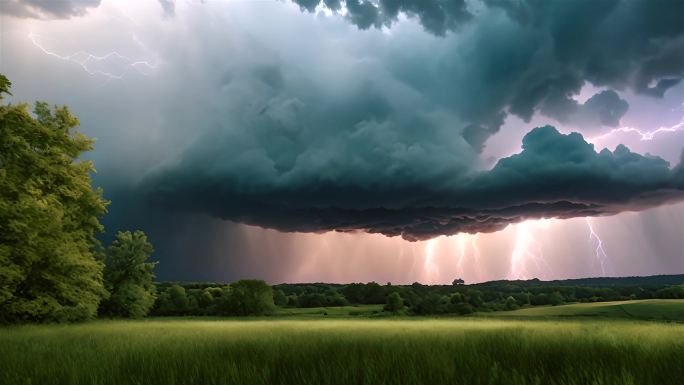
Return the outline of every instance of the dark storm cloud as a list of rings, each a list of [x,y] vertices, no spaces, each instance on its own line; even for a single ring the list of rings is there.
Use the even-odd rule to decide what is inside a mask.
[[[433,185],[396,176],[368,175],[366,180],[328,173],[322,168],[302,179],[294,181],[283,174],[271,175],[252,159],[228,169],[216,163],[214,169],[198,172],[197,165],[221,160],[225,148],[205,146],[203,153],[189,153],[173,168],[158,171],[144,182],[143,188],[151,202],[162,207],[200,212],[223,219],[285,231],[317,232],[332,231],[363,231],[418,240],[464,232],[472,233],[498,231],[510,224],[533,218],[557,217],[566,218],[615,214],[624,211],[634,211],[682,199],[684,195],[684,176],[680,168],[670,169],[668,162],[656,157],[637,155],[621,145],[613,152],[606,150],[596,153],[592,145],[585,142],[580,134],[563,135],[550,126],[536,128],[524,137],[522,153],[500,160],[492,170],[452,176],[451,183]]]
[[[0,4],[0,13],[23,18],[58,19],[67,19],[76,16],[82,16],[86,14],[90,8],[97,8],[100,4],[101,0],[3,0]]]
[[[97,101],[80,104],[99,140],[94,154],[104,191],[115,191],[108,229],[147,223],[146,230],[158,227],[156,239],[173,238],[169,227],[175,210],[183,210],[182,217],[200,214],[287,231],[367,231],[418,239],[460,232],[494,231],[526,218],[607,215],[626,210],[636,210],[679,199],[683,180],[681,167],[671,171],[662,160],[632,154],[621,146],[613,153],[595,153],[578,135],[562,136],[550,129],[538,129],[526,137],[523,153],[500,161],[494,169],[482,173],[478,156],[488,139],[499,131],[509,113],[528,120],[539,114],[579,126],[616,125],[627,107],[618,93],[627,90],[659,97],[681,78],[683,69],[684,2],[652,1],[522,1],[518,2],[378,1],[323,1],[324,5],[351,21],[355,26],[301,13],[291,4],[257,2],[215,3],[165,21],[164,35],[141,22],[139,39],[154,50],[162,64],[148,77],[135,75],[108,85],[107,91],[68,95],[97,95]],[[587,82],[604,90],[582,104],[573,99]],[[299,1],[300,8],[313,12],[321,1]],[[139,210],[143,197],[163,210]],[[281,22],[284,28],[264,28],[268,22]],[[61,90],[80,82],[79,78],[63,83]],[[390,35],[373,29],[390,25]],[[123,215],[117,207],[135,207]],[[403,12],[410,22],[398,22]],[[135,188],[128,184],[143,179]]]
[[[426,31],[441,36],[457,27],[471,18],[472,14],[468,11],[464,0],[380,0],[376,2],[368,0],[293,0],[303,10],[314,12],[317,6],[321,4],[334,11],[339,11],[344,3],[349,21],[360,29],[389,27],[396,21],[400,13],[417,18]]]
[[[556,103],[548,102],[544,104],[541,112],[548,116],[553,117],[560,122],[576,127],[581,127],[585,133],[595,127],[607,126],[612,127],[618,126],[623,115],[627,112],[629,105],[625,100],[621,99],[617,93],[611,90],[607,90],[595,94],[584,103],[579,103],[571,99],[563,98]]]
[[[170,157],[146,175],[139,188],[130,193],[134,200],[142,193],[151,203],[168,210],[176,209],[284,231],[362,231],[400,236],[413,240],[461,232],[491,232],[527,218],[596,216],[646,208],[680,199],[682,187],[681,171],[671,171],[664,160],[633,154],[624,147],[598,153],[577,134],[564,136],[549,128],[536,129],[525,138],[522,154],[501,160],[491,171],[481,172],[478,156],[488,138],[498,132],[509,113],[528,120],[538,113],[585,130],[617,125],[628,106],[615,90],[627,90],[656,95],[665,91],[684,69],[673,56],[684,39],[684,13],[654,9],[656,2],[628,1],[519,2],[519,11],[492,5],[484,7],[456,29],[447,28],[444,34],[429,26],[416,8],[425,2],[375,3],[346,1],[347,17],[359,27],[374,27],[381,18],[396,19],[392,9],[414,16],[429,33],[422,33],[393,24],[398,33],[388,38],[375,31],[353,31],[353,42],[311,33],[317,30],[291,30],[284,40],[264,32],[241,35],[239,30],[226,34],[237,51],[225,51],[216,39],[204,39],[201,30],[190,44],[205,54],[182,59],[193,72],[174,75],[168,94],[168,131],[184,132],[182,157]],[[604,89],[581,104],[573,98],[587,82]],[[642,21],[642,14],[660,18],[665,25]],[[301,9],[314,10],[318,2],[299,2]],[[201,92],[185,93],[197,84],[201,84]],[[208,26],[208,36],[222,36]],[[181,82],[192,78],[192,85]]]
[[[487,138],[498,131],[507,113],[513,114],[527,121],[537,112],[563,122],[592,127],[598,125],[616,126],[626,107],[614,91],[598,95],[586,106],[579,105],[572,97],[579,93],[585,83],[616,90],[630,89],[638,93],[660,97],[671,87],[681,81],[684,70],[684,1],[615,0],[595,1],[506,1],[462,2],[381,0],[377,1],[346,1],[347,19],[360,28],[390,26],[400,12],[416,18],[427,31],[438,36],[453,35],[450,39],[458,49],[436,51],[431,59],[407,57],[402,62],[390,64],[393,71],[422,92],[433,95],[435,100],[457,111],[466,122],[461,128],[474,148],[481,149]],[[304,10],[313,11],[320,2],[294,0]]]

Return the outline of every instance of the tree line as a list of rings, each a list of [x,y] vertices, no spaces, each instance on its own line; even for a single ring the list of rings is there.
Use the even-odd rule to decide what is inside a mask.
[[[640,285],[615,283],[608,285],[591,286],[534,280],[524,281],[498,281],[479,284],[465,285],[462,280],[454,280],[453,285],[424,285],[416,282],[410,285],[379,284],[375,282],[343,284],[311,283],[307,284],[281,284],[270,287],[262,281],[248,288],[239,282],[229,285],[214,283],[159,283],[158,288],[160,295],[150,314],[158,316],[245,315],[265,315],[277,308],[312,308],[372,304],[383,305],[383,312],[406,315],[463,315],[479,312],[514,310],[524,307],[537,306],[555,306],[568,303],[616,301],[638,299],[684,299],[684,276],[676,276],[674,285],[659,283]],[[231,293],[235,285],[251,290],[257,290],[261,294],[247,297],[243,292],[241,301],[257,303],[261,306],[251,305],[255,310],[250,313],[240,312],[230,305]]]

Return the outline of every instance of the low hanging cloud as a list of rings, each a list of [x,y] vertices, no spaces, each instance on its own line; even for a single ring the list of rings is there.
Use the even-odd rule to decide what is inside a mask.
[[[0,7],[0,13],[22,18],[55,19],[68,19],[75,16],[83,16],[92,8],[97,8],[100,4],[102,0],[2,0]]]
[[[213,169],[198,173],[195,164],[221,160],[220,148],[187,155],[180,164],[153,174],[142,185],[151,203],[170,208],[205,213],[211,216],[287,232],[362,231],[400,237],[411,241],[428,239],[441,235],[498,231],[510,224],[537,218],[565,218],[608,215],[644,209],[684,198],[684,174],[680,166],[673,169],[661,158],[632,153],[624,146],[617,147],[615,151],[604,150],[598,153],[577,133],[563,135],[550,125],[534,129],[524,137],[522,153],[501,159],[492,170],[450,176],[453,180],[440,184],[429,184],[419,178],[398,174],[392,176],[372,162],[359,162],[354,172],[369,177],[357,179],[344,174],[338,174],[327,164],[320,164],[318,169],[304,171],[301,178],[291,177],[298,172],[270,174],[276,170],[267,170],[254,158],[249,157],[229,168],[216,164]],[[370,160],[371,154],[357,153],[361,160]]]

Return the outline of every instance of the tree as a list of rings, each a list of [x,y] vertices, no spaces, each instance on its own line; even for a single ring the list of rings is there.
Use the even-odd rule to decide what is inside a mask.
[[[483,297],[481,292],[475,289],[468,289],[467,293],[466,294],[467,298],[467,302],[471,305],[476,308],[481,307],[484,303]]]
[[[508,296],[505,301],[504,306],[506,310],[515,310],[519,308],[519,306],[516,300],[513,296]]]
[[[185,288],[177,284],[175,284],[160,293],[153,309],[153,314],[158,315],[182,315],[186,313],[190,304]]]
[[[224,295],[225,299],[221,303],[219,307],[219,312],[225,315],[247,316],[268,314],[273,310],[274,306],[272,289],[266,282],[259,280],[240,280],[230,285],[230,289]]]
[[[466,284],[464,280],[460,278],[457,278],[452,281],[452,285],[455,286]]]
[[[106,203],[100,189],[93,190],[90,175],[94,170],[92,162],[79,159],[83,152],[91,150],[93,140],[73,130],[78,124],[78,119],[71,115],[67,107],[50,108],[46,103],[37,102],[31,115],[26,104],[0,104],[0,322],[40,322],[81,320],[95,316],[101,299],[106,293],[102,280],[103,264],[94,256],[99,244],[95,235],[104,229],[98,220],[106,211]],[[0,75],[0,103],[4,94],[9,94],[11,83],[5,76]]]
[[[387,297],[387,301],[383,309],[388,312],[398,312],[404,309],[404,305],[403,300],[398,292],[393,292]]]
[[[435,293],[431,293],[424,297],[416,304],[412,310],[416,314],[420,315],[437,314],[441,314],[445,313],[446,309],[446,303],[445,299],[441,296]]]
[[[214,298],[210,290],[204,288],[198,296],[198,303],[200,307],[201,308],[205,310],[205,312],[208,312],[213,303],[214,299]]]
[[[154,269],[157,262],[146,262],[155,250],[143,231],[129,232],[131,231],[117,232],[115,239],[106,251],[104,277],[106,287],[111,295],[101,303],[101,314],[118,317],[139,318],[146,316],[156,299],[156,288],[154,282]]]
[[[273,294],[274,304],[278,306],[285,306],[287,303],[287,298],[284,293],[281,289],[277,289],[273,291]]]
[[[554,306],[560,305],[564,303],[564,298],[560,292],[556,291],[553,291],[548,297],[549,303]]]
[[[531,297],[531,304],[535,306],[537,306],[546,305],[550,303],[549,301],[549,297],[544,293],[538,293]]]

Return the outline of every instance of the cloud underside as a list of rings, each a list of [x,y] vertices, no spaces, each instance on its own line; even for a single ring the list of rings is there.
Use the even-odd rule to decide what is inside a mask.
[[[668,163],[660,158],[636,154],[621,145],[614,152],[604,150],[598,153],[577,133],[566,135],[549,126],[534,129],[524,137],[522,153],[500,160],[492,170],[453,176],[453,180],[434,187],[386,178],[372,183],[351,184],[344,180],[314,178],[288,182],[276,179],[260,180],[256,176],[247,183],[230,171],[209,176],[205,173],[189,172],[188,159],[173,168],[159,171],[147,179],[143,187],[151,203],[169,208],[205,213],[211,216],[287,232],[361,231],[401,237],[411,241],[428,239],[441,235],[498,231],[510,224],[537,218],[566,218],[610,215],[625,211],[635,211],[679,200],[684,197],[684,175],[681,165],[671,169]]]
[[[0,13],[22,18],[53,19],[67,19],[76,16],[83,16],[91,9],[97,8],[100,4],[102,0],[2,0],[0,7]]]

